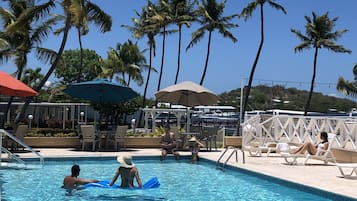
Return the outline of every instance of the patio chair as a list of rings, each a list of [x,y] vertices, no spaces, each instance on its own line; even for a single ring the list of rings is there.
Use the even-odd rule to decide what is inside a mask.
[[[183,148],[185,139],[184,140],[184,136],[182,136],[181,137],[180,132],[178,127],[172,127],[170,128],[171,132],[173,132],[175,137],[176,149],[179,150]]]
[[[22,142],[24,142],[24,137],[27,131],[28,127],[28,125],[19,125],[16,130],[14,134],[15,137]],[[12,149],[18,150],[19,146],[19,143],[18,143],[14,141],[12,143]]]
[[[91,143],[92,145],[92,151],[95,151],[96,145],[96,143],[100,141],[96,135],[96,131],[94,125],[81,125],[82,126],[80,126],[83,139],[82,137],[82,150],[84,150],[86,142],[87,143]]]
[[[202,129],[202,133],[200,139],[201,141],[205,142],[206,148],[207,150],[211,151],[212,149],[212,145],[214,145],[216,151],[217,149],[217,140],[216,142],[218,128],[213,126],[211,127],[203,127]]]
[[[122,143],[122,147],[125,147],[125,136],[127,132],[128,126],[124,125],[126,126],[117,126],[114,138],[114,149],[117,150],[118,150],[118,144]],[[120,145],[119,147],[121,147]]]

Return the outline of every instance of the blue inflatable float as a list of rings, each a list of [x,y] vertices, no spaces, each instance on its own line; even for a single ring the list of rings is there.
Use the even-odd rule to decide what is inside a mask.
[[[103,180],[96,183],[89,183],[84,185],[83,187],[86,188],[91,187],[108,188],[122,188],[119,185],[115,184],[114,184],[111,186],[109,186],[109,183],[111,183],[107,180]],[[136,187],[134,188],[125,188],[128,189],[144,189],[157,188],[161,185],[160,184],[157,177],[153,177],[145,183],[143,184],[143,188]]]

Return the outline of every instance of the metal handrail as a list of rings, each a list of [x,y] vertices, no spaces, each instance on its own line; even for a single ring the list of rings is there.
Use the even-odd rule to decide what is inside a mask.
[[[35,151],[33,149],[10,133],[3,129],[0,129],[0,144],[1,150],[7,150],[7,151],[4,152],[10,152],[11,154],[17,161],[20,160],[23,162],[25,162],[24,161],[15,155],[11,153],[11,152],[6,149],[2,147],[2,138],[3,134],[4,134],[13,140],[21,145],[25,148],[32,152],[34,154],[38,156],[40,160],[40,165],[42,166],[44,163],[44,159],[42,155]],[[0,155],[0,163],[1,161],[1,153]]]
[[[240,149],[236,147],[230,146],[229,145],[221,155],[219,158],[216,163],[216,167],[218,170],[218,168],[222,170],[224,170],[224,168],[230,159],[233,155],[234,154],[235,154],[236,162],[238,162],[238,150],[240,150],[242,152],[243,156],[243,163],[245,163],[245,156],[244,151],[243,151]],[[220,161],[227,152],[229,149],[233,149],[233,150],[226,160],[225,161],[222,166],[223,167],[219,167]]]
[[[14,154],[5,148],[3,147],[1,147],[1,150],[5,152],[9,155],[9,159],[10,157],[14,159],[19,163],[24,164],[25,163],[22,159],[18,157]]]

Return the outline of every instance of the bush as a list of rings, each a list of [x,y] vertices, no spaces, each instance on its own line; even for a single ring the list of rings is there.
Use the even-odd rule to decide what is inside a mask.
[[[61,129],[40,128],[35,128],[30,130],[29,130],[26,135],[26,136],[31,137],[73,137],[78,136],[78,134],[76,130],[66,129],[65,130]]]

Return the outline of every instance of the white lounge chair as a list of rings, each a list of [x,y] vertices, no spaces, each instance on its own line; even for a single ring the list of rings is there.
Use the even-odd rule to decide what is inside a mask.
[[[297,163],[297,159],[300,158],[306,158],[307,156],[307,154],[295,154],[285,153],[281,153],[281,155],[284,159],[287,164],[290,165],[296,165]]]
[[[331,150],[332,145],[336,140],[336,135],[331,133],[328,133],[329,145],[327,150],[322,149],[318,148],[317,153],[314,155],[310,155],[309,153],[306,157],[305,164],[307,164],[307,161],[310,159],[316,159],[324,161],[325,165],[326,164],[329,162],[336,163],[336,159],[332,151]]]
[[[324,161],[325,165],[326,164],[329,162],[336,163],[336,159],[332,151],[331,150],[332,145],[336,139],[335,140],[336,135],[329,134],[328,139],[329,137],[329,145],[327,150],[326,150],[319,148],[318,149],[316,154],[314,155],[308,154],[295,154],[285,153],[281,154],[284,158],[287,163],[288,164],[293,165],[297,164],[297,159],[300,158],[305,158],[305,160],[304,164],[306,165],[309,159],[315,159]]]
[[[277,153],[282,153],[289,152],[290,148],[289,144],[287,143],[281,143],[271,142],[267,142],[262,145],[258,146],[247,146],[246,145],[245,150],[247,150],[250,156],[262,156],[262,153],[266,153],[266,155],[268,158],[270,154],[274,152]]]
[[[338,168],[340,172],[342,177],[345,178],[350,178],[357,179],[357,163],[336,163],[336,165]],[[345,174],[344,169],[350,169],[351,171],[350,173],[346,173]]]

